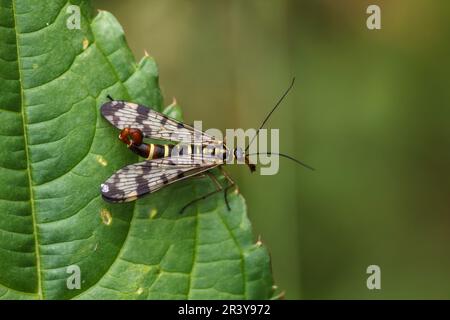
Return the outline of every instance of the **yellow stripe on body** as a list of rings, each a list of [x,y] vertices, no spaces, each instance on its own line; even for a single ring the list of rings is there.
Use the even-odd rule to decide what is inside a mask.
[[[165,158],[168,157],[169,153],[169,146],[168,145],[164,145],[164,156]]]
[[[146,158],[149,160],[151,160],[153,157],[155,147],[154,144],[150,144],[150,148],[148,157]]]

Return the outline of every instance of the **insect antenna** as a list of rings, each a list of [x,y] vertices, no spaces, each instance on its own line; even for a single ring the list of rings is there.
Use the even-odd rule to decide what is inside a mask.
[[[277,102],[273,108],[266,117],[258,129],[255,135],[251,140],[247,146],[245,150],[245,152],[247,151],[254,140],[258,135],[260,130],[264,127],[265,124],[268,120],[272,114],[278,107],[287,95],[292,88],[295,82],[295,78],[294,76],[290,85],[284,93]]]
[[[262,155],[260,154],[269,155],[275,155],[286,158],[293,161],[298,164],[310,170],[314,171],[316,170],[312,167],[290,156],[282,153],[277,153],[267,152],[265,153],[256,153],[248,154],[248,156],[257,155]]]
[[[107,97],[110,101],[114,101],[114,100],[111,95],[108,94]]]
[[[292,88],[295,82],[295,78],[294,76],[290,85],[277,102],[273,108],[266,117],[251,140],[247,146],[245,150],[245,152],[247,152],[251,144],[258,135],[260,131],[264,126],[272,114],[278,107],[287,95]],[[258,153],[248,154],[248,156],[255,155],[265,154],[266,155],[277,155],[281,157],[283,157],[295,162],[300,165],[304,167],[313,171],[315,170],[314,168],[288,155],[281,153],[277,153],[267,152],[265,153]]]

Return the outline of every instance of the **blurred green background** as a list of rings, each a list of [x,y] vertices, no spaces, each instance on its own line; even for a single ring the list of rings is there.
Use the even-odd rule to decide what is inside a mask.
[[[243,165],[229,168],[247,201],[249,214],[256,235],[260,234],[271,253],[275,282],[281,290],[286,290],[286,299],[385,298],[450,298],[450,107],[449,77],[450,73],[450,2],[445,0],[425,1],[398,0],[394,1],[331,0],[284,1],[232,0],[227,1],[137,0],[121,1],[94,1],[94,7],[112,12],[124,27],[129,43],[138,61],[146,49],[156,60],[160,69],[160,83],[168,105],[174,95],[183,109],[186,122],[203,119],[205,128],[242,128],[257,127],[293,77],[297,77],[296,87],[267,125],[280,130],[280,150],[296,157],[317,168],[314,173],[281,159],[279,174],[272,176],[251,175]],[[366,9],[370,3],[381,6],[382,30],[371,31],[366,28]],[[381,267],[381,290],[368,290],[366,269],[371,263]]]

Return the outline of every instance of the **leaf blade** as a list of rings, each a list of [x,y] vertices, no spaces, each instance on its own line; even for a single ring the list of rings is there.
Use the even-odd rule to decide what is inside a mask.
[[[5,28],[0,28],[0,33],[8,42],[0,44],[0,135],[0,178],[0,298],[26,299],[109,298],[117,299],[254,298],[270,298],[272,283],[269,258],[266,249],[254,245],[243,197],[230,194],[233,211],[226,210],[221,193],[200,202],[186,215],[179,216],[179,209],[191,199],[209,192],[214,186],[207,178],[181,182],[135,203],[115,205],[106,203],[100,198],[99,185],[118,169],[137,160],[116,138],[117,132],[99,115],[99,107],[109,94],[118,99],[126,99],[161,110],[163,101],[158,82],[158,71],[154,59],[146,55],[136,64],[126,43],[122,27],[111,14],[103,11],[92,19],[89,1],[79,1],[82,17],[81,30],[70,30],[66,26],[68,4],[63,1],[53,1],[49,7],[42,2],[18,1],[2,1],[0,13]],[[81,268],[81,290],[70,290],[67,286],[68,277],[67,267],[75,264]],[[213,242],[219,234],[224,238],[217,243]]]

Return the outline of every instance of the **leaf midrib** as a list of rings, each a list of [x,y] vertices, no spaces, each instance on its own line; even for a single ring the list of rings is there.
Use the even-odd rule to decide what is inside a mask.
[[[37,230],[37,226],[36,213],[34,199],[34,194],[32,185],[31,168],[31,164],[29,155],[27,123],[27,119],[25,111],[24,98],[24,92],[22,80],[23,78],[21,64],[20,60],[19,43],[19,35],[17,29],[16,11],[15,0],[12,0],[12,8],[14,24],[14,29],[16,41],[17,62],[19,77],[20,99],[20,106],[22,119],[24,139],[24,147],[27,165],[27,174],[29,187],[30,197],[31,215],[32,219],[33,231],[35,246],[36,263],[37,281],[37,294],[39,299],[43,299],[41,267],[38,233]]]

